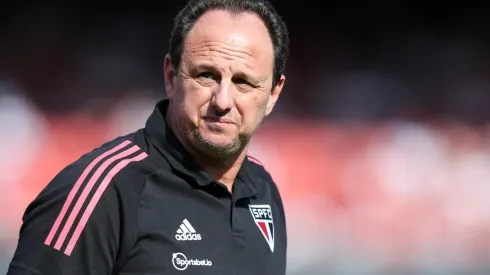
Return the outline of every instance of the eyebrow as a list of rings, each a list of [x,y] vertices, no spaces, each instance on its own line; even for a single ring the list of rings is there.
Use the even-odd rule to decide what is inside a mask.
[[[240,78],[244,79],[254,85],[259,85],[267,79],[267,77],[256,77],[246,73],[242,71],[240,71],[233,74],[233,78]],[[218,72],[220,70],[218,70],[212,65],[201,63],[202,64],[191,65],[190,68],[190,72],[192,73],[196,73],[202,71]]]
[[[190,69],[191,69],[191,72],[204,71],[211,71],[215,72],[217,71],[216,68],[210,65],[204,64],[200,64],[196,65],[192,65]]]

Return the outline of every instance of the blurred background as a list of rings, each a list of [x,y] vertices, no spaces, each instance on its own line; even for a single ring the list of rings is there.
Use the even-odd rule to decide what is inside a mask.
[[[273,1],[290,28],[292,42],[286,85],[275,111],[266,121],[252,142],[251,153],[263,162],[276,181],[282,194],[288,218],[289,248],[288,274],[325,274],[336,275],[407,274],[481,275],[490,273],[490,103],[490,8],[469,1],[432,5],[426,2],[392,3],[361,1],[325,3],[306,1]],[[24,208],[60,170],[86,152],[115,137],[143,127],[156,102],[164,97],[163,63],[173,17],[185,1],[166,1],[164,5],[144,1],[110,4],[103,1],[84,3],[69,2],[57,4],[39,3],[3,5],[0,14],[0,212],[0,273],[5,272],[15,249]]]

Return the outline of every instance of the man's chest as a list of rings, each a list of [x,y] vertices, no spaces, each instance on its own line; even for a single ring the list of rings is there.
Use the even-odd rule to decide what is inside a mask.
[[[255,200],[251,198],[243,198],[236,201],[225,196],[220,198],[214,197],[200,190],[191,191],[182,189],[178,185],[162,188],[157,185],[150,185],[141,198],[137,216],[138,220],[137,240],[127,263],[120,274],[284,274],[286,244],[285,243],[286,234],[275,205],[270,200]]]

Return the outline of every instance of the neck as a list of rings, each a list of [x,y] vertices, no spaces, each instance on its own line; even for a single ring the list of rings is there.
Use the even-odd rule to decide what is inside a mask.
[[[183,138],[178,123],[176,123],[169,106],[166,117],[167,122],[171,130],[187,152],[191,155],[196,163],[216,181],[225,185],[231,193],[233,184],[237,175],[246,156],[246,148],[238,154],[225,159],[221,158],[216,158],[203,153],[191,146],[187,140]]]
[[[214,159],[202,154],[194,153],[190,151],[196,162],[201,168],[205,171],[215,180],[225,185],[231,193],[233,184],[238,173],[240,169],[244,159],[246,155],[244,150],[237,156],[231,157],[225,160],[221,159],[221,160]]]

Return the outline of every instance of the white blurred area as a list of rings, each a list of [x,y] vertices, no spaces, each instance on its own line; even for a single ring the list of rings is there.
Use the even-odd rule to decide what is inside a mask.
[[[0,187],[2,191],[0,197],[0,208],[5,210],[1,212],[0,235],[0,240],[5,240],[12,237],[9,230],[12,225],[16,226],[20,225],[19,220],[20,211],[25,205],[20,202],[19,197],[22,197],[23,191],[20,185],[18,185],[18,175],[27,172],[27,169],[34,159],[38,151],[44,137],[44,122],[35,109],[29,99],[12,82],[0,82],[0,151],[2,156],[0,159]],[[22,147],[17,145],[22,144]]]

